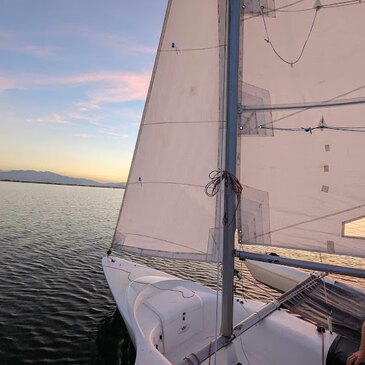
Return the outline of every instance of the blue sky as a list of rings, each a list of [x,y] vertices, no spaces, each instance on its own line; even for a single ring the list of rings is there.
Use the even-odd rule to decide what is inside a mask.
[[[102,181],[124,181],[127,177],[157,47],[167,0],[58,0],[0,0],[0,170],[21,169],[48,170],[72,176],[92,178]]]

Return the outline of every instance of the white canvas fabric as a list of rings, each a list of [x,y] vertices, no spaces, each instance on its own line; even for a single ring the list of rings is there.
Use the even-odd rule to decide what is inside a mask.
[[[239,239],[245,243],[259,244],[365,257],[365,239],[346,237],[344,233],[344,223],[365,216],[365,105],[365,74],[364,70],[365,50],[365,4],[357,2],[334,3],[329,0],[317,2],[306,0],[298,2],[285,0],[272,2],[261,2],[263,9],[247,3],[247,11],[242,16],[243,36],[242,89],[241,100],[244,108],[240,118],[239,153],[241,182],[244,186],[239,223]],[[338,129],[309,129],[321,125]]]
[[[219,232],[216,227],[217,197],[207,197],[204,188],[209,180],[209,172],[220,168],[223,118],[224,112],[223,94],[225,58],[225,16],[224,1],[210,0],[169,0],[164,25],[138,139],[122,207],[113,242],[113,247],[120,247],[125,251],[148,255],[186,259],[217,260],[219,251]]]

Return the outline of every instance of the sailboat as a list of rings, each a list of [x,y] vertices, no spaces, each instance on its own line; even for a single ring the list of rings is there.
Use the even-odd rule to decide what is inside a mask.
[[[242,250],[247,245],[261,245],[365,257],[364,238],[345,235],[345,223],[365,216],[365,175],[362,162],[365,147],[364,138],[365,77],[362,68],[365,57],[363,3],[358,1],[304,0],[169,0],[129,177],[111,248],[102,263],[107,281],[136,349],[136,364],[247,364],[252,365],[299,364],[344,364],[346,355],[357,347],[345,348],[345,339],[333,331],[294,316],[282,308],[283,304],[305,294],[320,283],[324,274],[311,275],[269,304],[233,297],[234,259],[273,260]],[[120,251],[128,254],[177,260],[204,261],[222,265],[222,291],[208,288],[198,283],[183,279],[115,255]],[[365,270],[292,260],[296,265],[328,272],[338,272],[365,277]]]

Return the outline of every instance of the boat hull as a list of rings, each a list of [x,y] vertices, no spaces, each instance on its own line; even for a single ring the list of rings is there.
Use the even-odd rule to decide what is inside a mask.
[[[136,364],[183,364],[186,356],[197,351],[213,342],[220,327],[221,296],[213,290],[192,282],[180,279],[160,271],[119,258],[110,256],[103,258],[103,267],[107,281],[136,348]],[[326,364],[326,355],[337,334],[319,333],[313,325],[291,315],[284,310],[278,310],[232,341],[231,345],[223,348],[217,352],[217,364],[279,365],[294,363],[300,365],[317,364]],[[236,300],[234,304],[234,323],[237,324],[260,309],[265,303],[252,300]],[[208,358],[202,364],[208,364],[213,361]],[[213,345],[210,352],[213,359],[214,350]]]
[[[281,292],[285,292],[291,289],[306,279],[311,275],[304,271],[279,265],[249,260],[245,260],[245,264],[250,272],[254,279],[272,288]]]
[[[270,263],[249,260],[245,260],[245,264],[253,277],[258,281],[268,286],[281,292],[285,292],[291,289],[309,277],[311,273],[298,269],[284,266]],[[328,277],[323,278],[325,283],[336,285],[340,283]],[[350,287],[353,289],[364,295],[365,294],[365,290],[359,287]],[[346,286],[346,284],[341,283],[342,286]]]

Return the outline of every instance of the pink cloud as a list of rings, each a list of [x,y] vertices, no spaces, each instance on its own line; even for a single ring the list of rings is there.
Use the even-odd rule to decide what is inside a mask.
[[[78,103],[80,110],[86,111],[92,109],[99,109],[101,104],[106,103],[120,103],[133,100],[141,100],[145,99],[147,93],[150,77],[150,72],[131,73],[125,72],[98,72],[66,76],[54,76],[29,74],[12,76],[0,75],[0,90],[15,89],[37,89],[46,87],[65,86],[69,87],[83,85],[90,85],[90,90],[88,93],[88,100],[84,102]]]
[[[69,85],[76,85],[96,83],[113,84],[119,84],[136,91],[135,96],[140,97],[144,97],[148,88],[148,85],[150,77],[150,73],[148,72],[135,73],[115,72],[95,72],[97,73],[80,74],[71,76],[59,77],[44,77],[39,80],[40,85],[52,84]]]
[[[121,103],[136,100],[144,100],[147,94],[150,78],[150,73],[145,71],[138,73],[112,72],[105,72],[82,74],[64,77],[53,77],[39,78],[35,81],[39,86],[54,85],[76,86],[90,84],[90,90],[87,95],[87,100],[75,103],[77,105],[80,112],[84,112],[101,109],[103,104],[114,103]]]
[[[100,107],[100,105],[108,103],[121,103],[133,100],[144,100],[146,96],[150,79],[150,73],[142,73],[140,74],[129,74],[117,75],[104,87],[93,90],[90,94],[90,99],[85,103],[81,103],[79,107],[94,109]]]
[[[66,76],[53,76],[29,74],[25,75],[8,76],[0,75],[0,90],[16,89],[29,90],[42,88],[71,87],[85,85],[87,88],[83,96],[79,97],[85,100],[76,101],[72,104],[70,109],[61,114],[54,113],[50,115],[27,119],[27,123],[40,124],[58,124],[66,125],[72,123],[83,121],[96,125],[100,125],[102,123],[98,115],[92,115],[96,111],[102,109],[109,104],[120,104],[134,100],[144,100],[147,93],[150,77],[150,72],[131,73],[125,72],[98,72],[96,73],[89,73]],[[128,136],[118,130],[108,130],[104,129],[99,132],[115,138],[125,138]],[[140,119],[140,115],[135,112],[132,116],[130,109],[127,113],[132,122]],[[125,111],[122,111],[123,117],[126,117]]]

